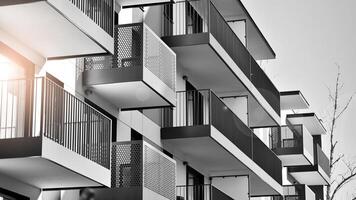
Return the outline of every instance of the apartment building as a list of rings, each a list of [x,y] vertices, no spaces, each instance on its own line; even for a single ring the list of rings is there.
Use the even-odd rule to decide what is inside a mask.
[[[308,111],[309,105],[300,91],[280,92],[257,63],[262,60],[275,59],[275,53],[240,0],[18,0],[0,2],[0,161],[0,200],[64,200],[83,199],[208,200],[253,199],[324,200],[324,186],[329,184],[330,171],[327,158],[323,152],[321,138],[326,132],[318,117]]]

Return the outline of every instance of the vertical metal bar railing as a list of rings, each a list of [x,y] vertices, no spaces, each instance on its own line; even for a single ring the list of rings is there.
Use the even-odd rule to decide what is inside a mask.
[[[212,200],[211,191],[212,186],[209,184],[201,184],[199,185],[188,185],[176,186],[176,192],[177,200]]]
[[[110,168],[110,159],[106,154],[109,150],[111,141],[110,137],[111,133],[111,120],[78,98],[66,91],[60,86],[48,79],[45,79],[45,104],[43,114],[45,124],[43,132],[43,136],[48,138],[81,155],[107,168]],[[100,139],[104,134],[105,140]],[[81,129],[86,126],[86,131]]]
[[[114,16],[114,1],[112,0],[70,0],[70,2],[96,23],[99,26],[110,35],[113,36]]]
[[[110,158],[107,154],[110,152],[111,138],[111,120],[77,97],[64,90],[63,88],[47,78],[35,78],[30,79],[4,80],[0,81],[0,139],[8,139],[28,137],[38,137],[43,136],[109,169],[110,167]],[[24,132],[29,132],[28,136]],[[30,92],[27,88],[31,88]]]
[[[187,126],[206,125],[210,125],[210,90],[193,90],[191,91],[180,91],[176,93],[176,97],[177,103],[175,108],[163,108],[163,119],[165,120],[162,127],[178,127]]]

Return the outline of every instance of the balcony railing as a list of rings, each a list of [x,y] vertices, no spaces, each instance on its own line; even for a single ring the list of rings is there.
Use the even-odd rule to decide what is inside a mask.
[[[316,147],[316,151],[315,155],[317,156],[316,160],[318,165],[322,168],[327,175],[328,176],[330,176],[331,171],[330,168],[330,163],[329,159],[326,155],[322,150],[320,146],[320,145],[317,144]]]
[[[170,200],[175,200],[176,169],[174,161],[166,156],[165,154],[144,141],[129,141],[127,142],[121,142],[113,143],[112,150],[112,187],[117,188],[144,187]]]
[[[272,147],[271,145],[272,150],[274,150],[278,151],[278,149],[296,149],[300,152],[302,153],[303,152],[303,148],[307,150],[308,152],[312,154],[313,152],[313,139],[311,135],[303,125],[285,125],[287,126],[275,127],[271,127],[271,141]]]
[[[69,0],[71,3],[79,9],[87,16],[92,20],[106,32],[111,36],[113,36],[114,16],[114,0]]]
[[[223,134],[267,173],[278,182],[281,183],[282,179],[282,165],[279,159],[252,131],[237,115],[226,106],[224,102],[210,90],[199,90],[195,91],[189,91],[177,92],[177,104],[173,111],[169,108],[164,109],[163,114],[163,127],[180,127],[206,125],[212,125]]]
[[[230,197],[221,191],[210,184],[204,184],[200,185],[191,185],[177,186],[176,188],[177,200],[232,200],[234,199]]]
[[[210,0],[201,0],[199,1],[194,1],[177,3],[176,5],[165,5],[163,15],[163,36],[169,36],[186,35],[204,33],[209,33],[214,36],[214,37],[234,61],[246,76],[249,79],[275,111],[280,115],[280,95],[277,89],[246,48],[218,10]],[[185,19],[185,21],[177,21],[180,20]]]
[[[271,129],[272,150],[276,149],[291,148],[303,148],[303,146],[302,125],[296,125],[291,128],[289,126],[273,127]]]
[[[0,81],[0,139],[7,139],[37,137],[45,137],[97,163],[104,167],[110,169],[110,157],[111,131],[111,120],[80,99],[66,91],[54,82],[46,78],[35,78],[33,79],[24,79]]]
[[[119,25],[115,27],[115,48],[113,56],[95,57],[85,58],[83,71],[112,69],[116,69],[120,70],[128,76],[125,77],[142,77],[142,67],[146,68],[151,72],[170,88],[175,91],[176,61],[176,55],[149,27],[142,23],[135,24]],[[133,71],[136,75],[131,75]]]

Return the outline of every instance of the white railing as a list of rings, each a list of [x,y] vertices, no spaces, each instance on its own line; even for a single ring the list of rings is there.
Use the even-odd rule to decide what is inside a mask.
[[[148,69],[170,88],[175,91],[176,85],[175,87],[176,81],[176,54],[150,29],[147,25],[143,24],[143,33],[144,41],[143,45],[144,53],[143,65]]]

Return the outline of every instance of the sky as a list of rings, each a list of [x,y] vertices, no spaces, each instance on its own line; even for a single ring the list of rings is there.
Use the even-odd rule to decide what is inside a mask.
[[[311,110],[315,111],[320,118],[327,121],[330,112],[331,106],[328,96],[329,94],[328,87],[334,88],[337,70],[336,63],[341,66],[342,80],[344,85],[341,98],[344,104],[350,95],[356,92],[356,67],[354,63],[356,56],[356,0],[242,0],[245,6],[275,52],[276,54],[276,59],[262,62],[261,66],[269,76],[275,85],[280,91],[291,90],[301,90],[304,95],[311,106]],[[337,125],[336,136],[340,141],[337,150],[337,154],[343,153],[350,159],[356,161],[356,121],[354,116],[356,113],[356,95],[354,100]],[[338,199],[350,199],[349,195],[353,192],[356,192],[356,181],[351,186],[346,188],[340,192]],[[328,136],[324,136],[323,141],[325,146],[328,141]],[[342,173],[342,166],[336,172],[337,173]],[[328,152],[329,148],[324,147],[324,151]]]

